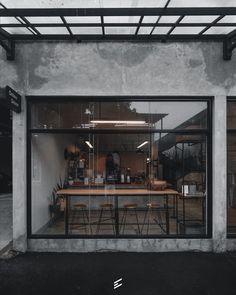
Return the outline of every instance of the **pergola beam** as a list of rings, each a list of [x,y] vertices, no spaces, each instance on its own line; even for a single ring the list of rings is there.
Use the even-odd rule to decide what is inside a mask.
[[[234,31],[229,34],[228,34],[223,43],[223,56],[224,60],[231,60],[233,51],[236,47],[236,30],[234,30]]]
[[[166,34],[158,35],[137,35],[133,34],[133,35],[126,34],[108,35],[104,35],[90,34],[88,35],[84,34],[78,35],[80,34],[73,34],[74,41],[78,39],[82,41],[102,41],[106,40],[111,41],[146,41],[144,42],[153,41],[161,41],[166,38]],[[168,36],[166,40],[169,41],[216,41],[221,42],[219,41],[224,41],[226,35],[216,34],[202,35],[199,39],[198,35],[186,34],[180,34],[176,35],[174,34]],[[53,34],[49,35],[45,34],[37,35],[22,35],[18,34],[13,36],[15,41],[38,41],[42,40],[49,41],[49,40],[54,41],[62,41],[73,40],[69,34],[67,35]]]
[[[45,8],[11,9],[12,8],[4,9],[0,10],[0,16],[16,16],[20,17],[39,16],[102,16],[124,16],[159,15],[188,15],[236,15],[236,7],[215,7],[195,8],[187,7],[185,8],[166,8],[163,14],[163,8]]]
[[[7,60],[14,60],[15,56],[15,41],[11,38],[0,28],[0,44],[6,52]]]

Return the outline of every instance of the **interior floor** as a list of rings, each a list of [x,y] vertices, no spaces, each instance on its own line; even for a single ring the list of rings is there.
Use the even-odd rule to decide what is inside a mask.
[[[145,208],[138,207],[136,211],[137,217],[134,210],[128,210],[125,218],[124,214],[125,212],[123,208],[119,208],[119,232],[123,235],[167,235],[166,218],[166,211],[162,208],[152,211],[149,214]],[[115,235],[115,231],[114,210],[104,210],[102,217],[99,222],[101,211],[100,209],[88,210],[75,209],[71,208],[69,218],[69,228],[68,233],[71,235]],[[169,213],[169,235],[184,234],[206,234],[206,229],[202,204],[202,200],[196,199],[189,200],[185,201],[185,209],[183,212],[183,205],[182,201],[178,201],[178,210],[177,214],[173,206],[170,206]],[[54,235],[56,234],[61,235],[65,234],[65,219],[64,212],[61,212],[61,215],[56,218],[46,226],[45,226],[36,233],[39,234]]]

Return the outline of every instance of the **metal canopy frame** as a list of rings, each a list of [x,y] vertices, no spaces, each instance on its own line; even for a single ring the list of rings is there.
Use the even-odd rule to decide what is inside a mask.
[[[232,52],[236,47],[236,7],[215,7],[193,8],[169,8],[167,3],[164,8],[65,8],[56,8],[46,9],[42,8],[14,9],[8,9],[2,5],[3,9],[0,9],[0,16],[3,20],[9,17],[13,17],[18,21],[11,23],[0,23],[0,44],[6,51],[8,59],[14,60],[14,50],[16,41],[37,41],[42,40],[75,41],[79,42],[86,41],[143,41],[141,42],[156,41],[164,42],[171,41],[214,41],[223,42],[223,58],[226,60],[231,60]],[[106,17],[123,17],[131,17],[135,16],[140,18],[138,22],[105,22]],[[183,21],[186,16],[190,17],[197,16],[215,16],[214,20],[209,22],[185,22]],[[47,21],[38,23],[30,22],[27,17],[41,17],[50,20],[50,17],[57,17],[61,22],[55,22]],[[106,30],[110,28],[134,29],[134,33],[116,34],[109,34]],[[73,33],[73,27],[86,29],[90,28],[99,28],[100,33],[92,34],[88,32],[77,34]],[[56,33],[52,34],[39,32],[42,28],[47,29],[54,29],[61,28],[65,29],[65,34]],[[88,22],[80,22],[79,19],[83,17],[99,17],[100,23]],[[177,21],[173,22],[162,22],[160,21],[163,16],[178,16]],[[156,22],[143,22],[144,17],[149,17],[152,16],[157,16]],[[220,28],[228,29],[230,33],[209,33],[213,29],[217,31]],[[235,16],[235,22],[222,22],[221,20],[228,16]],[[188,28],[191,33],[175,33],[175,30],[181,28]],[[163,27],[167,29],[166,33],[162,34],[155,33],[155,29]],[[66,20],[67,17],[77,17],[78,21],[71,23]],[[17,29],[27,30],[24,34],[19,33],[13,33]],[[150,29],[149,33],[139,33],[143,28]],[[14,30],[9,34],[8,30]],[[194,30],[199,29],[196,34]]]

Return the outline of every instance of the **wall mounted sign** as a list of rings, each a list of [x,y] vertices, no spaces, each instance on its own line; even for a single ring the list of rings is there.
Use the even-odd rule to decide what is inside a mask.
[[[15,90],[8,86],[7,87],[6,85],[5,90],[2,88],[0,88],[0,104],[5,106],[11,110],[17,113],[20,113],[21,111],[21,95],[18,94]]]

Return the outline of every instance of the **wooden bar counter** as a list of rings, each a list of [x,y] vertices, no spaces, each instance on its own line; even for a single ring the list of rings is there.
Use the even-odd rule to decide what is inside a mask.
[[[119,236],[119,219],[118,202],[118,198],[123,196],[131,196],[136,197],[147,196],[163,196],[165,200],[164,206],[166,210],[166,234],[169,234],[170,227],[169,224],[169,197],[173,197],[174,199],[178,196],[178,192],[174,190],[170,189],[162,190],[159,191],[155,190],[142,189],[138,188],[137,189],[129,188],[118,189],[114,188],[103,188],[105,189],[98,188],[86,188],[88,189],[80,188],[69,188],[56,191],[58,196],[62,196],[66,198],[66,205],[65,228],[65,232],[67,236],[69,232],[69,208],[70,198],[73,197],[88,196],[86,197],[105,196],[111,196],[115,197],[115,220],[116,236]]]

